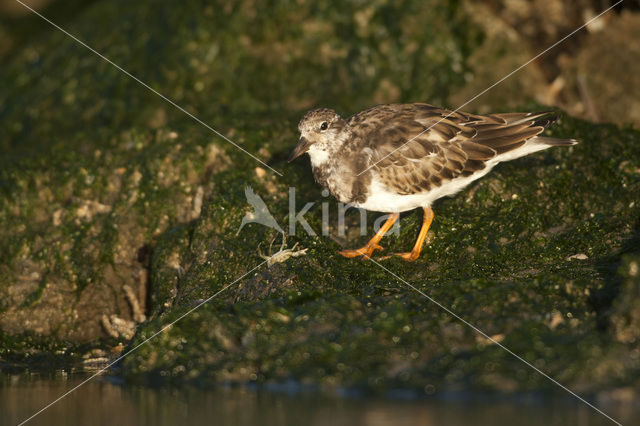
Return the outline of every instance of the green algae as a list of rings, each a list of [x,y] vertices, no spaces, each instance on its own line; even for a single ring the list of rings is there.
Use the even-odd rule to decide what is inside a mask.
[[[251,223],[235,236],[243,216],[249,210],[243,189],[249,185],[263,198],[282,227],[287,224],[289,186],[295,186],[298,206],[316,201],[305,217],[315,231],[322,229],[321,190],[313,181],[306,159],[287,165],[286,158],[297,138],[296,122],[306,109],[315,105],[333,106],[345,116],[381,100],[446,102],[453,90],[464,83],[467,56],[483,38],[453,3],[441,2],[426,10],[419,2],[352,4],[335,7],[275,3],[277,7],[187,3],[178,10],[154,2],[124,7],[129,19],[122,19],[120,7],[97,1],[68,24],[71,32],[283,173],[281,179],[220,139],[62,34],[35,35],[22,50],[13,52],[0,76],[14,84],[0,89],[0,163],[0,255],[0,295],[3,359],[26,350],[51,352],[49,347],[26,338],[34,332],[45,342],[96,342],[106,334],[99,322],[104,313],[133,318],[122,288],[125,284],[137,289],[149,319],[140,326],[130,349],[259,264],[274,234],[265,227]],[[637,257],[640,208],[640,133],[565,117],[550,131],[553,136],[578,138],[582,143],[569,149],[553,149],[502,166],[454,198],[437,202],[431,240],[418,262],[408,264],[394,258],[381,264],[562,383],[587,392],[625,384],[638,387],[636,289],[631,266]],[[123,361],[121,374],[131,381],[262,382],[293,380],[329,387],[436,390],[474,387],[504,391],[552,388],[551,383],[373,263],[344,259],[335,254],[341,245],[329,238],[298,233],[287,241],[309,250],[306,255],[269,268],[263,266],[141,347]],[[386,252],[407,250],[413,244],[421,215],[403,214],[400,234],[382,240]],[[349,233],[340,241],[353,248],[360,242]],[[130,22],[154,22],[151,27],[132,26]],[[349,229],[358,227],[355,211]]]
[[[621,341],[612,331],[612,309],[619,303],[622,278],[617,271],[623,253],[638,252],[637,201],[640,194],[638,132],[584,122],[566,117],[552,131],[553,136],[574,136],[582,142],[574,148],[552,150],[498,167],[492,174],[452,199],[440,200],[435,207],[434,238],[418,261],[409,264],[397,259],[382,261],[384,266],[557,380],[583,391],[597,391],[612,386],[637,383],[636,340]],[[125,376],[135,380],[158,377],[178,381],[248,381],[263,382],[293,380],[327,386],[362,387],[381,390],[399,387],[449,389],[476,387],[505,391],[554,388],[552,383],[371,262],[344,259],[334,253],[340,246],[326,237],[313,237],[300,233],[287,241],[310,249],[307,255],[253,274],[248,283],[233,286],[123,361]],[[210,204],[195,223],[188,256],[197,260],[181,275],[179,292],[173,311],[143,326],[133,345],[260,263],[254,242],[269,242],[270,233],[259,225],[251,225],[237,237],[231,237],[244,214],[242,187],[229,188],[223,199]],[[322,199],[304,163],[291,165],[284,180],[294,183],[300,198],[298,205]],[[397,251],[410,246],[419,226],[419,214],[405,215],[400,236],[385,238],[382,243],[387,251]],[[276,219],[286,215],[287,199],[267,201]],[[320,229],[321,208],[314,208],[305,217],[313,228]],[[254,301],[245,287],[274,287],[267,296],[258,291]],[[233,179],[238,171],[220,174],[220,180]],[[629,315],[634,310],[628,304],[616,311]],[[276,179],[281,199],[287,189]],[[241,286],[243,298],[236,296]]]

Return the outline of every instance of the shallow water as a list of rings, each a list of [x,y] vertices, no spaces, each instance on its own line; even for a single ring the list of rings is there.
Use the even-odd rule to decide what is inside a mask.
[[[567,398],[529,397],[525,398],[488,398],[476,395],[441,397],[427,399],[339,398],[308,392],[286,392],[286,387],[277,392],[234,387],[218,387],[213,389],[164,387],[158,388],[115,384],[113,380],[99,378],[89,382],[30,421],[29,425],[64,425],[75,424],[118,425],[166,425],[215,424],[252,425],[380,425],[494,425],[498,424],[539,425],[608,425],[615,424],[578,401]],[[0,375],[0,425],[17,425],[82,381],[82,376],[69,377],[61,375],[50,377],[23,375]],[[612,405],[604,407],[608,414],[625,424],[631,424],[633,418],[640,418],[638,410]]]

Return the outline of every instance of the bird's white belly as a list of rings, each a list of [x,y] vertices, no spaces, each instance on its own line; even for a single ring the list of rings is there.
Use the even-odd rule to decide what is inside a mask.
[[[368,198],[364,203],[356,204],[356,207],[363,208],[367,210],[383,212],[402,212],[414,209],[420,207],[426,207],[430,206],[438,199],[447,196],[454,195],[475,180],[480,178],[489,172],[497,162],[488,162],[486,168],[468,177],[457,178],[450,181],[446,181],[442,185],[427,192],[415,194],[405,195],[399,194],[389,190],[375,177],[373,177]]]
[[[430,205],[429,200],[429,193],[425,193],[406,195],[398,194],[390,191],[374,178],[370,190],[369,195],[364,203],[355,204],[356,207],[372,211],[385,212],[402,212],[414,209],[418,207]]]

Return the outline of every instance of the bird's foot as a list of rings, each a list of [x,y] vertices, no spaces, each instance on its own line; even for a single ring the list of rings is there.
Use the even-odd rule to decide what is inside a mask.
[[[363,259],[367,259],[371,257],[371,256],[375,250],[381,250],[383,249],[380,245],[376,244],[368,244],[363,247],[359,249],[350,249],[338,251],[339,254],[345,257],[350,258],[361,256],[363,256]]]
[[[419,257],[420,253],[421,252],[417,252],[411,251],[413,252],[395,253],[394,253],[390,255],[382,257],[381,260],[389,259],[390,258],[394,256],[398,256],[402,258],[406,261],[410,262],[414,261]]]

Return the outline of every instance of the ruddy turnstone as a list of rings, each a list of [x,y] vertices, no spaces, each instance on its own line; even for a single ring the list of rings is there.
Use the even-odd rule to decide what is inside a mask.
[[[301,135],[299,142],[289,157],[289,162],[307,152],[310,157],[313,174],[317,182],[327,189],[340,201],[368,210],[389,213],[389,217],[380,229],[366,245],[359,249],[339,251],[345,257],[363,256],[368,259],[376,249],[383,249],[378,243],[399,217],[399,213],[420,207],[424,210],[423,224],[411,253],[394,253],[409,262],[417,259],[434,216],[431,206],[437,199],[455,194],[474,181],[484,176],[498,163],[515,159],[554,146],[572,146],[577,140],[537,136],[558,117],[554,112],[510,113],[479,115],[451,111],[422,103],[380,105],[367,109],[345,120],[333,110],[324,108],[310,110],[297,125]]]

